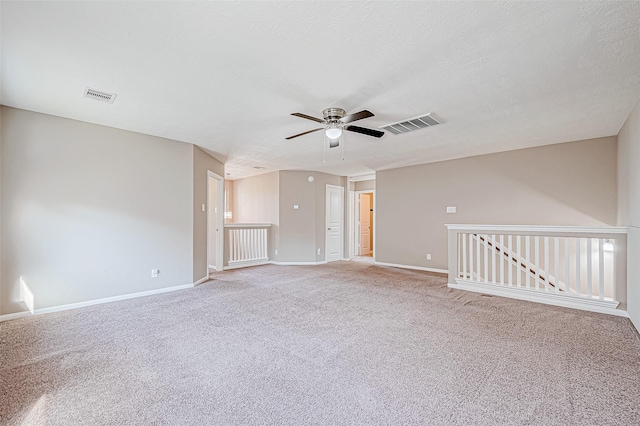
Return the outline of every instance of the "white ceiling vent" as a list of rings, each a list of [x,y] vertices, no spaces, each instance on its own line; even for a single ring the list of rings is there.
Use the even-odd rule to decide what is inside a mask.
[[[85,88],[84,97],[90,98],[96,100],[109,103],[113,103],[117,95],[109,93],[99,91],[89,88]]]
[[[431,114],[433,113],[429,113],[424,115],[399,122],[393,123],[380,127],[380,128],[388,131],[396,135],[402,134],[429,127],[437,125],[442,123],[438,122]]]

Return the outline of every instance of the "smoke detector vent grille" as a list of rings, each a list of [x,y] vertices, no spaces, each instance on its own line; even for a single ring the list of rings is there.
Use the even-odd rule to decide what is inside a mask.
[[[113,103],[117,95],[115,94],[108,93],[89,88],[85,88],[84,97],[90,98],[96,100],[109,103]]]
[[[424,115],[413,118],[399,122],[393,123],[380,127],[380,129],[386,130],[396,135],[402,134],[437,125],[442,124],[431,115],[433,113],[429,113]]]

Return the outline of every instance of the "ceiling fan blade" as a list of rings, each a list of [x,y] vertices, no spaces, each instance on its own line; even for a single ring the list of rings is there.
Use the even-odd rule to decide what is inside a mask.
[[[345,130],[359,133],[378,138],[383,137],[384,133],[385,132],[376,130],[355,126],[345,126],[344,128]]]
[[[288,140],[304,135],[321,130],[323,130],[323,128],[319,128],[311,130],[301,133],[285,138],[287,140]]]
[[[305,114],[299,113],[292,113],[291,115],[303,118],[314,121],[320,123],[325,123],[325,120],[323,119],[319,119]]]
[[[339,120],[344,123],[348,123],[359,120],[367,118],[374,116],[374,114],[367,110],[362,111],[343,117]]]

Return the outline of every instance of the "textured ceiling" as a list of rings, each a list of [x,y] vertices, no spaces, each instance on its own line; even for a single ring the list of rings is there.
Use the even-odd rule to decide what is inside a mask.
[[[303,2],[1,2],[1,104],[199,144],[225,163],[231,179],[279,169],[307,169],[349,175],[446,159],[617,134],[640,94],[640,2]],[[338,149],[329,150],[323,164],[323,135],[319,132],[288,141],[284,137],[317,127],[315,123],[288,115],[295,111],[317,116],[328,106],[341,107],[352,113],[367,108],[377,116],[353,124],[373,128],[433,111],[445,124],[399,136],[388,133],[380,139],[346,132],[344,162]],[[115,104],[99,103],[81,96],[85,86],[118,94]]]

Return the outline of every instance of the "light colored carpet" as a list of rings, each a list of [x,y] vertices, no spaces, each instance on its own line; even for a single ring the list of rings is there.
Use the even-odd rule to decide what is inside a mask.
[[[214,280],[193,289],[0,323],[0,424],[14,425],[220,425],[224,424],[317,425],[383,424],[474,425],[640,425],[640,340],[627,319],[487,296],[448,289],[444,278],[434,274],[375,266],[356,262],[339,262],[327,265],[298,267],[269,265],[219,273]]]

